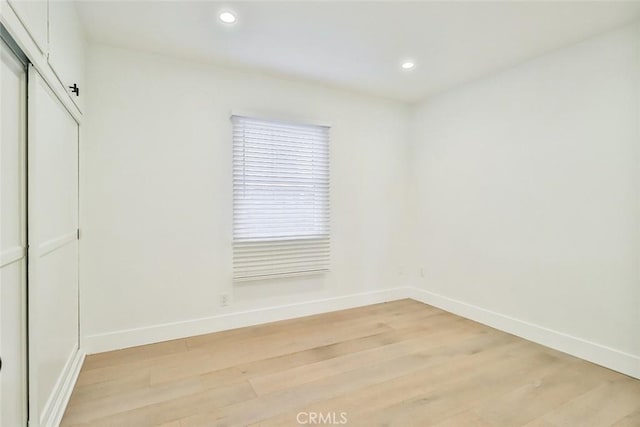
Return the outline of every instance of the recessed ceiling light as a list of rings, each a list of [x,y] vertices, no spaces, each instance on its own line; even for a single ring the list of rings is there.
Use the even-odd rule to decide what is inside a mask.
[[[406,70],[409,70],[414,68],[415,67],[415,63],[410,61],[406,61],[402,63],[401,67]]]
[[[236,22],[237,18],[235,14],[229,11],[224,11],[219,13],[219,19],[224,23],[228,24],[232,24]]]

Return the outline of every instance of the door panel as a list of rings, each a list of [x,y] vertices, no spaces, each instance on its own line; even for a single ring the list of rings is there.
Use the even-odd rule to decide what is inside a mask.
[[[0,113],[0,224],[0,354],[3,364],[0,374],[0,426],[24,426],[26,422],[26,306],[26,224],[25,183],[26,178],[25,157],[26,127],[26,74],[23,64],[17,60],[4,43],[0,41],[0,92],[1,96]]]
[[[47,404],[50,400],[55,398],[56,387],[58,379],[65,375],[68,362],[72,360],[77,350],[78,340],[77,295],[77,287],[69,285],[77,283],[77,245],[73,243],[62,245],[57,249],[40,258],[38,269],[40,280],[38,299],[39,321],[35,329],[38,339],[38,378],[37,395],[41,414],[46,414]],[[54,317],[56,321],[45,321]]]
[[[35,70],[30,66],[29,73],[29,176],[28,182],[29,206],[29,376],[30,422],[34,426],[42,425],[43,420],[50,420],[64,379],[78,350],[78,246],[77,242],[78,212],[78,125]]]
[[[3,367],[0,376],[0,426],[26,426],[26,387],[25,364],[24,327],[25,311],[22,302],[24,297],[23,286],[25,282],[25,262],[23,258],[0,268],[0,298],[2,302],[2,308],[0,309],[1,337],[2,342],[1,349]],[[10,304],[11,300],[16,304]]]

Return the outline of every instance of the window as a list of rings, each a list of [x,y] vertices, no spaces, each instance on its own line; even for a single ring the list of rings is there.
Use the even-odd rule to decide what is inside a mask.
[[[283,123],[233,115],[233,275],[235,281],[302,275],[328,271],[329,258],[329,127],[321,126]]]

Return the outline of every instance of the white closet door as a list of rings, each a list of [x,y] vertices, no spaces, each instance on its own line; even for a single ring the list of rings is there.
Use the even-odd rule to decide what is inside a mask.
[[[26,75],[24,67],[10,51],[6,45],[0,41],[0,175],[0,355],[2,359],[2,368],[0,372],[0,426],[26,426],[26,259],[25,158],[26,116]]]
[[[29,255],[29,409],[30,426],[39,426],[53,422],[62,398],[61,393],[78,351],[78,244],[77,240],[78,218],[78,125],[72,117],[36,71],[30,65],[29,72],[29,147],[28,151]]]

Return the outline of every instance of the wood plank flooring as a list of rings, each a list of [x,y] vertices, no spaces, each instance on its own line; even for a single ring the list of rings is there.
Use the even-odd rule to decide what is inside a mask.
[[[142,427],[285,426],[327,424],[357,426],[436,426],[440,427],[497,426],[558,427],[640,426],[640,381],[598,366],[411,300],[392,302],[155,344],[89,356],[86,360],[62,423],[66,427]]]

